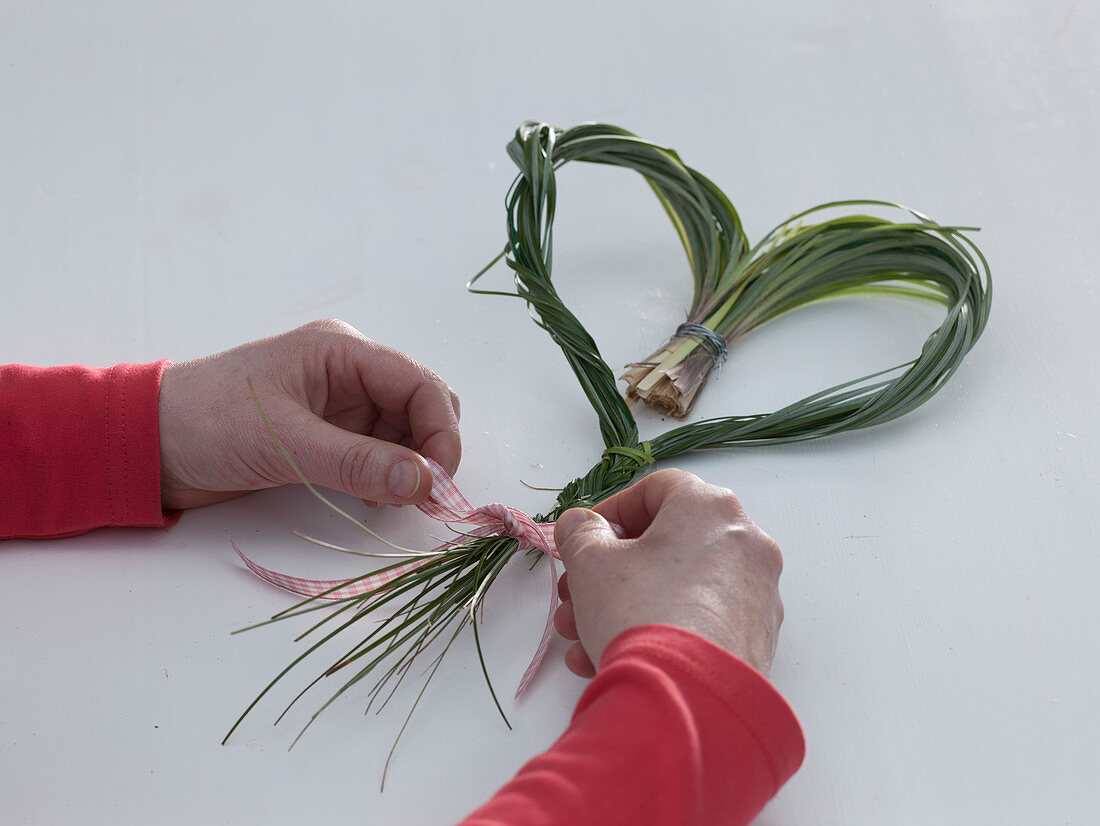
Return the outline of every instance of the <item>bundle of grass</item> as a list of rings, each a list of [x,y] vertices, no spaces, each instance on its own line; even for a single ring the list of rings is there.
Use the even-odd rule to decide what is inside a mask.
[[[559,345],[595,412],[605,448],[596,465],[563,487],[552,507],[535,521],[550,522],[571,507],[592,506],[627,486],[645,465],[694,451],[800,442],[889,422],[926,402],[950,379],[983,331],[991,303],[989,265],[961,227],[941,225],[924,216],[881,201],[847,201],[820,205],[792,217],[750,248],[732,204],[712,182],[682,163],[677,154],[611,125],[593,124],[562,131],[546,124],[524,122],[507,148],[520,171],[507,196],[508,240],[504,251],[469,283],[473,292],[515,296],[525,301],[534,320]],[[642,443],[630,407],[592,337],[564,304],[552,284],[552,236],[558,167],[572,160],[628,167],[642,174],[663,205],[683,243],[695,283],[695,298],[687,321],[663,348],[629,370],[627,397],[643,399],[661,411],[685,417],[727,345],[774,317],[815,300],[857,293],[897,295],[940,302],[946,316],[913,360],[809,395],[771,413],[720,417],[682,425]],[[481,666],[494,701],[501,710],[481,650],[476,613],[492,583],[521,548],[516,539],[504,536],[465,536],[426,554],[397,549],[401,561],[355,580],[331,584],[273,619],[281,620],[328,608],[332,611],[299,637],[325,632],[265,688],[240,719],[296,665],[362,619],[371,618],[368,634],[342,653],[298,697],[326,676],[342,673],[348,678],[310,721],[340,695],[371,676],[370,702],[391,694],[416,659],[437,641],[424,688],[458,634],[471,625]],[[514,272],[515,292],[474,289],[473,284],[501,258]],[[904,216],[900,222],[862,212],[890,209]],[[826,219],[824,211],[861,210]],[[389,617],[377,623],[372,620],[388,609]]]

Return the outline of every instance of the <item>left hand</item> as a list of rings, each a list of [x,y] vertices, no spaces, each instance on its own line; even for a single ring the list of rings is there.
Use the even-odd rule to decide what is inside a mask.
[[[163,508],[168,509],[193,508],[230,499],[251,491],[298,481],[262,423],[248,387],[250,379],[277,435],[308,481],[362,498],[367,503],[413,504],[427,498],[432,486],[431,471],[423,456],[431,457],[453,475],[461,458],[458,397],[438,375],[406,355],[372,341],[342,321],[324,320],[208,357],[168,366],[162,377],[159,405]]]

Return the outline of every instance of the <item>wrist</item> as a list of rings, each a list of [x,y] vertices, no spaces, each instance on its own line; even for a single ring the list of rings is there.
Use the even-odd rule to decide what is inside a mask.
[[[203,493],[187,471],[189,463],[188,457],[196,444],[201,444],[203,436],[196,432],[188,412],[188,400],[194,400],[194,388],[189,389],[187,364],[167,364],[162,374],[158,407],[158,423],[160,454],[161,503],[164,510],[181,510],[208,504]]]
[[[178,409],[175,393],[179,369],[179,365],[167,364],[162,374],[158,404],[158,427],[160,451],[162,507],[166,509],[180,509],[186,506],[178,500],[176,492],[182,485],[176,474],[178,446]]]

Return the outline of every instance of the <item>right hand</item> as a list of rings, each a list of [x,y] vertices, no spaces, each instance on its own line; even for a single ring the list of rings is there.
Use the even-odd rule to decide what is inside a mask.
[[[778,588],[783,559],[777,544],[750,519],[732,492],[709,484],[684,471],[662,469],[596,506],[594,510],[572,509],[561,515],[555,527],[555,543],[568,572],[559,580],[559,593],[563,600],[555,615],[555,626],[561,635],[577,642],[566,653],[566,665],[581,677],[593,677],[605,647],[620,633],[641,624],[662,623],[690,630],[721,646],[767,676],[774,657],[783,610]],[[623,527],[622,539],[609,523]]]

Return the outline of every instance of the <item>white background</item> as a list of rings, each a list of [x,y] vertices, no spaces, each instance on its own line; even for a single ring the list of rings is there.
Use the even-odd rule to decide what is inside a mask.
[[[1048,1],[680,3],[0,2],[0,19],[0,360],[40,364],[187,359],[333,315],[435,367],[462,395],[465,453],[458,479],[471,499],[543,510],[551,498],[519,484],[558,486],[588,469],[602,451],[594,418],[558,351],[515,301],[467,295],[463,283],[504,245],[504,195],[514,173],[503,147],[521,120],[612,122],[671,147],[728,192],[753,239],[790,214],[822,201],[861,196],[901,201],[948,223],[977,225],[996,280],[988,331],[947,388],[923,408],[888,426],[795,447],[741,450],[677,463],[738,492],[749,511],[784,547],[786,617],[773,679],[798,712],[810,744],[806,764],[759,819],[762,824],[1096,824],[1098,631],[1096,356],[1100,11],[1095,2]],[[497,718],[466,637],[455,646],[399,745],[383,795],[377,792],[383,764],[413,694],[365,719],[361,695],[334,705],[290,754],[285,749],[322,694],[275,729],[268,724],[314,670],[284,685],[224,748],[219,740],[247,702],[296,651],[297,626],[228,634],[289,605],[288,596],[247,575],[227,545],[226,530],[262,563],[302,576],[352,575],[359,562],[297,541],[292,528],[348,540],[347,531],[301,490],[288,488],[188,514],[171,531],[107,530],[56,542],[4,542],[0,552],[0,819],[6,823],[445,823],[461,818],[560,733],[583,686],[560,666],[561,642],[525,699],[505,702],[515,732]],[[691,292],[678,240],[642,181],[627,171],[573,165],[561,171],[554,276],[614,367],[648,354],[682,318]],[[837,382],[911,358],[940,319],[936,308],[872,300],[832,302],[792,314],[744,340],[699,407],[698,416],[764,412]],[[524,669],[545,617],[545,572],[516,565],[491,591],[484,638],[490,670],[505,698]],[[428,543],[428,528],[405,512],[371,514],[373,525],[397,540]],[[669,426],[643,413],[643,434]],[[504,268],[486,279],[506,288]]]

